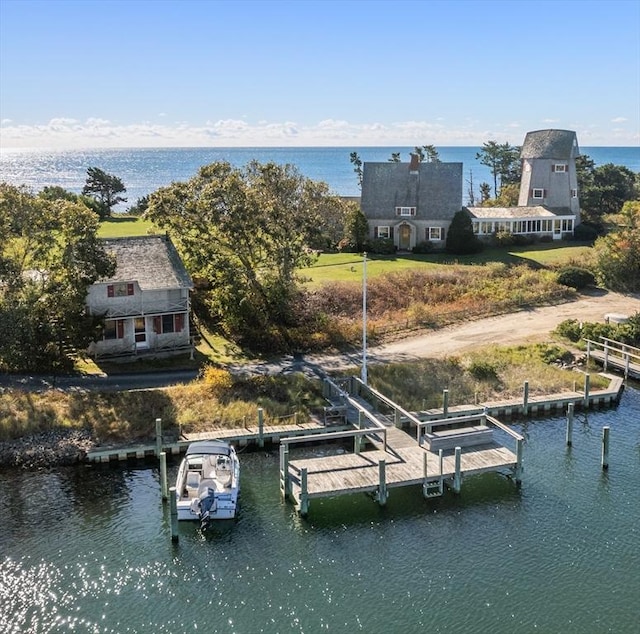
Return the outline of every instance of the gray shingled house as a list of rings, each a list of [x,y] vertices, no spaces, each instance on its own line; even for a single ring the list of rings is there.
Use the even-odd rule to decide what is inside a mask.
[[[113,277],[96,282],[89,288],[87,298],[87,312],[104,318],[104,329],[102,339],[90,345],[89,352],[94,357],[126,357],[147,354],[162,356],[191,350],[191,341],[189,328],[190,294],[193,284],[171,240],[165,235],[105,239],[103,243],[106,250],[115,256],[116,271]]]
[[[576,167],[575,161],[579,151],[576,135],[574,131],[547,129],[527,133],[521,151],[522,173],[518,203],[518,207],[470,207],[466,208],[472,220],[474,231],[478,237],[488,239],[497,232],[503,232],[540,237],[549,236],[553,239],[570,238],[576,225],[580,223],[580,213]]]
[[[417,155],[412,155],[410,163],[394,162],[365,162],[363,166],[361,209],[369,224],[370,238],[387,238],[392,240],[398,250],[405,251],[410,250],[421,242],[429,241],[437,248],[444,247],[447,231],[453,216],[462,208],[462,163],[428,162],[419,162]]]

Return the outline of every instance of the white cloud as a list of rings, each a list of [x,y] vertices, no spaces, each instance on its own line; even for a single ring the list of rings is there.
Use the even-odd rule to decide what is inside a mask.
[[[199,126],[185,121],[151,123],[147,121],[123,125],[101,118],[90,118],[83,122],[70,118],[58,117],[42,125],[22,125],[10,120],[3,120],[0,130],[0,148],[52,148],[57,149],[123,147],[182,147],[319,146],[409,146],[425,144],[478,146],[489,140],[520,145],[525,131],[538,129],[539,121],[496,123],[490,128],[481,122],[469,117],[458,123],[443,120],[425,121],[412,120],[387,123],[379,121],[356,123],[341,119],[324,119],[312,125],[302,125],[296,121],[271,122],[263,120],[253,123],[240,119],[210,120]],[[577,132],[582,145],[637,145],[638,134],[625,133],[616,125],[611,130],[579,123],[568,126]],[[548,126],[556,121],[546,120]]]
[[[627,121],[627,118],[623,117],[616,117],[611,120],[612,123],[623,123]]]

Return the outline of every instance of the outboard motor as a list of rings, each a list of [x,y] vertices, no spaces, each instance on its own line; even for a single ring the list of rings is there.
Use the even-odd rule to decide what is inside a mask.
[[[200,511],[199,516],[201,521],[201,525],[200,527],[203,532],[207,530],[211,520],[211,515],[216,511],[216,502],[215,489],[208,487],[199,495],[199,509]]]

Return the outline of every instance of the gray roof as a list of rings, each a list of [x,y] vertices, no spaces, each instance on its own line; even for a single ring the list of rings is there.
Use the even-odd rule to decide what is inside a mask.
[[[524,143],[521,149],[521,158],[526,159],[540,158],[551,159],[566,159],[575,158],[579,153],[575,131],[548,129],[529,132],[526,135]]]
[[[367,218],[388,218],[394,215],[394,207],[417,207],[417,219],[450,219],[462,207],[462,162],[422,162],[417,165],[417,171],[410,170],[410,164],[405,162],[365,162],[363,168],[361,208]]]
[[[102,240],[105,250],[114,255],[116,260],[116,270],[114,276],[101,282],[137,282],[142,290],[155,290],[175,288],[193,288],[193,283],[169,237],[165,235],[151,235],[149,236],[115,238]]]
[[[464,207],[474,219],[485,219],[489,220],[496,219],[546,218],[552,218],[557,216],[574,215],[569,209],[556,210],[552,210],[544,206],[537,206],[496,207]]]

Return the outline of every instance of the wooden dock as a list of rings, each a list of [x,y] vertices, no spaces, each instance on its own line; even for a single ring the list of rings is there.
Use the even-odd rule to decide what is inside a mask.
[[[424,423],[395,404],[394,416],[390,418],[368,408],[365,422],[363,398],[351,396],[333,383],[334,396],[338,393],[347,406],[351,407],[358,413],[358,429],[346,432],[324,434],[322,439],[353,437],[354,453],[332,455],[315,458],[290,459],[289,447],[300,442],[300,438],[281,438],[280,463],[280,486],[282,496],[292,499],[301,514],[307,514],[311,499],[354,493],[372,493],[382,506],[386,503],[389,488],[421,484],[426,498],[442,495],[446,484],[458,493],[464,477],[490,471],[508,472],[519,482],[521,474],[523,437],[493,417],[484,415],[434,420]],[[491,427],[500,429],[515,440],[516,448],[512,451],[498,442],[493,435]],[[415,426],[417,433],[413,437],[393,423],[401,423],[403,417],[408,417]],[[446,434],[449,448],[431,449],[439,435],[442,439]],[[367,387],[369,392],[389,406],[393,403],[383,395]],[[364,440],[372,447],[368,451],[363,448]],[[359,390],[366,386],[356,381]]]
[[[592,359],[603,365],[604,371],[612,370],[616,370],[623,373],[625,378],[629,378],[640,379],[640,348],[636,347],[603,337],[598,341],[586,339],[587,347],[587,360]]]

